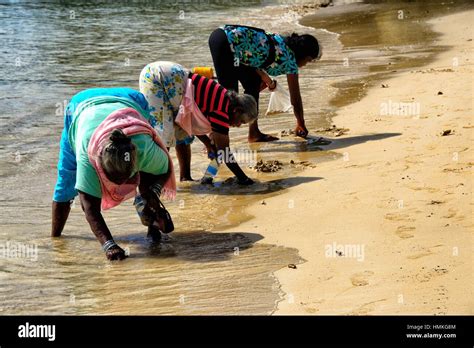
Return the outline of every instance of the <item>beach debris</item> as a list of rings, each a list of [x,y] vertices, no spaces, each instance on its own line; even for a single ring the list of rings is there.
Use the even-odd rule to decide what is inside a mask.
[[[337,137],[346,134],[350,130],[346,128],[340,128],[335,125],[331,125],[333,126],[325,128],[320,128],[316,129],[316,132],[321,133],[330,133],[330,135]],[[296,135],[294,130],[292,129],[287,129],[280,131],[280,137],[294,136]],[[315,142],[315,140],[310,138],[306,141],[310,144],[311,144]],[[323,139],[321,138],[317,138],[317,141],[321,141]]]
[[[441,136],[446,136],[450,135],[454,133],[451,129],[446,129],[448,130],[444,130],[441,134]]]
[[[306,142],[307,145],[312,145],[314,144],[324,146],[324,145],[328,145],[332,143],[330,140],[324,139],[323,137],[319,137],[317,138],[308,138]]]
[[[288,264],[288,268],[295,269],[297,269],[297,266],[294,264]]]
[[[253,169],[258,172],[276,172],[282,169],[283,165],[283,163],[277,160],[273,160],[267,161],[259,160],[256,164],[255,166],[250,166],[251,169]]]
[[[442,91],[438,91],[437,95],[443,95],[443,92]]]
[[[338,137],[344,135],[348,132],[349,132],[349,129],[345,128],[340,128],[333,124],[331,127],[325,128],[320,128],[316,130],[316,132],[321,133],[331,133],[334,137]]]
[[[267,204],[264,199],[261,203],[261,205],[266,205]]]
[[[381,87],[383,88],[387,88],[390,86],[387,84],[383,84],[382,82]]]
[[[296,135],[294,130],[292,129],[285,129],[280,132],[280,136],[283,137],[289,136],[292,135]]]
[[[443,204],[445,202],[436,200],[431,200],[430,204],[433,205]]]
[[[335,253],[339,256],[344,256],[343,252],[341,251],[336,250]]]
[[[296,162],[294,160],[290,160],[290,166],[293,167],[299,168],[300,167],[308,167],[313,168],[317,166],[315,164],[308,161],[304,161]]]

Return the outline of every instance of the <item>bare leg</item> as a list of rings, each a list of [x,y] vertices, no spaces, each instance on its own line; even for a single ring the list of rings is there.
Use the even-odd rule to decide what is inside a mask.
[[[179,164],[180,170],[180,181],[193,181],[191,174],[190,164],[191,162],[191,148],[190,144],[186,145],[187,144],[177,144],[175,148]]]
[[[70,202],[57,202],[53,201],[52,206],[52,224],[51,237],[60,237],[66,222],[71,209],[71,205]]]

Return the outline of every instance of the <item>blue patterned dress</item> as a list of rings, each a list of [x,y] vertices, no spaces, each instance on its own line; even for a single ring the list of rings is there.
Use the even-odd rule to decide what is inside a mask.
[[[236,66],[240,64],[246,65],[251,67],[258,68],[265,62],[269,54],[270,46],[267,34],[272,37],[275,43],[275,60],[271,65],[264,69],[268,74],[274,76],[299,73],[295,55],[291,49],[285,44],[284,39],[281,35],[267,32],[266,36],[264,32],[243,26],[226,25],[222,28],[226,34],[229,43],[234,56],[234,63]]]

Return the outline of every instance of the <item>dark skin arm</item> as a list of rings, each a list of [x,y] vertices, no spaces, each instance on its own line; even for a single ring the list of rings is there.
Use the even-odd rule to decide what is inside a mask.
[[[81,205],[92,231],[98,240],[102,245],[108,240],[113,239],[113,238],[105,222],[101,213],[101,199],[88,194],[84,192],[79,191]],[[108,251],[107,251],[106,255],[109,260],[121,260],[126,258],[125,251],[118,246],[115,246]]]
[[[289,88],[291,103],[293,105],[294,113],[297,123],[295,130],[296,135],[304,138],[308,135],[308,131],[305,126],[304,113],[302,100],[300,90],[298,74],[287,74],[287,80]]]
[[[214,152],[216,151],[214,146],[213,146],[211,141],[209,137],[206,135],[197,135],[198,139],[205,145],[206,149],[207,149],[208,155],[212,152]]]
[[[248,177],[242,170],[236,161],[234,157],[230,151],[229,144],[230,146],[229,136],[215,132],[213,132],[211,136],[214,143],[219,153],[228,154],[223,159],[228,168],[234,173],[238,180],[239,184],[246,185],[254,184],[253,180]]]

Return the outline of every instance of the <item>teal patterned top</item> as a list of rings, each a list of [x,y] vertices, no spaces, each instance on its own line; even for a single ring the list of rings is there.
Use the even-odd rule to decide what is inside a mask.
[[[259,68],[265,61],[269,55],[270,47],[268,38],[264,32],[242,26],[225,25],[222,29],[225,31],[228,41],[233,52],[236,64],[242,64],[252,67]],[[266,33],[274,39],[275,43],[275,60],[271,65],[264,69],[268,74],[274,76],[290,74],[298,74],[298,68],[295,56],[292,50],[286,45],[282,36],[278,34]]]

